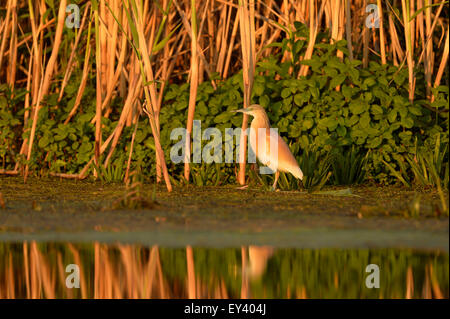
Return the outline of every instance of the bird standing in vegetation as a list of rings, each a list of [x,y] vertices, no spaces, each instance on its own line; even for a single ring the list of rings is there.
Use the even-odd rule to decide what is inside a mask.
[[[233,111],[251,115],[253,118],[250,128],[250,146],[260,162],[275,171],[275,180],[271,188],[275,191],[280,172],[288,172],[298,179],[302,180],[303,176],[303,173],[296,160],[285,141],[275,132],[271,133],[269,119],[263,107],[257,104],[253,104],[246,108]],[[266,147],[258,151],[259,134],[265,131],[265,142]],[[278,152],[271,151],[272,145],[278,145]]]

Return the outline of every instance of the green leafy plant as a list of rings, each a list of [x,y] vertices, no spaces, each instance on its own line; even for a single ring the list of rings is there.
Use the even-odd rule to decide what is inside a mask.
[[[204,164],[191,165],[191,174],[193,181],[196,186],[217,186],[224,182],[221,178],[222,178],[221,169],[219,164],[214,164],[208,165],[210,164],[202,163]]]
[[[350,149],[342,147],[333,149],[331,159],[331,163],[334,183],[337,185],[361,184],[364,180],[366,176],[366,167],[369,153],[365,151],[365,155],[361,150],[354,146]]]
[[[331,157],[329,153],[322,155],[316,150],[312,148],[303,151],[302,155],[300,157],[299,163],[304,175],[302,182],[303,185],[309,192],[321,190],[325,184],[331,176]]]
[[[18,147],[15,143],[20,127],[20,116],[23,116],[23,111],[17,112],[14,109],[23,102],[24,95],[26,94],[26,90],[22,89],[16,90],[14,94],[13,93],[7,84],[1,84],[0,87],[0,162],[0,168],[6,169],[10,163],[13,163],[17,152],[18,154]]]
[[[410,187],[414,184],[425,186],[437,187],[438,186],[448,189],[449,183],[449,165],[448,161],[449,153],[449,149],[448,142],[441,143],[441,139],[440,134],[438,134],[434,143],[434,147],[417,147],[417,144],[413,154],[400,155],[396,157],[396,164],[398,165],[398,169],[394,168],[394,165],[387,163],[385,160],[384,163],[390,170],[393,175],[406,186]],[[409,169],[413,172],[413,176],[410,176]]]
[[[395,169],[394,166],[384,161],[385,164],[394,176],[407,187],[411,187],[413,183],[423,186],[428,186],[435,187],[439,195],[443,212],[447,215],[449,212],[446,198],[443,191],[449,189],[449,147],[448,142],[441,143],[441,135],[437,134],[434,147],[430,148],[422,147],[418,148],[416,144],[415,154],[408,154],[397,157],[397,162],[399,169]],[[414,180],[408,173],[408,166],[414,175]]]
[[[423,147],[416,150],[414,156],[409,154],[405,157],[409,164],[414,175],[416,182],[418,182],[424,186],[441,186],[448,189],[449,177],[449,163],[448,161],[449,147],[448,143],[441,143],[440,133],[436,138],[435,147],[430,151]]]
[[[124,180],[125,173],[123,170],[123,159],[124,153],[122,153],[121,158],[106,167],[105,166],[101,164],[99,165],[93,164],[95,170],[97,171],[98,177],[101,181],[106,183],[121,182]]]

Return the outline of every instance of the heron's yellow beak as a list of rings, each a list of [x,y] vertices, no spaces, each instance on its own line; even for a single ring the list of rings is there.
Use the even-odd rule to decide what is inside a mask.
[[[229,111],[232,112],[238,112],[246,114],[248,114],[248,110],[244,108],[243,109],[233,110]]]

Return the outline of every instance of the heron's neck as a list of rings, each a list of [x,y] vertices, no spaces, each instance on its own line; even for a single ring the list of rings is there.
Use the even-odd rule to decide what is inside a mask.
[[[270,128],[270,123],[268,118],[266,114],[258,114],[258,115],[254,117],[251,123],[251,128],[255,129],[262,128]]]

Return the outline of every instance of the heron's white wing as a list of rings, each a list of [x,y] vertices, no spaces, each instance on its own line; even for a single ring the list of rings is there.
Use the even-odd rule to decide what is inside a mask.
[[[278,170],[282,172],[288,172],[292,174],[297,178],[302,179],[303,174],[296,160],[288,146],[284,140],[276,133],[272,133],[271,135],[267,135],[266,138],[270,146],[271,151],[266,154],[268,161],[266,165],[270,167],[273,170]]]
[[[255,153],[259,161],[264,165],[268,166],[271,170],[276,171],[288,172],[292,174],[297,178],[302,179],[303,174],[295,158],[292,154],[288,146],[282,138],[273,130],[266,129],[265,140],[258,141],[259,132],[254,132],[255,135],[251,136],[250,141],[252,149]]]

